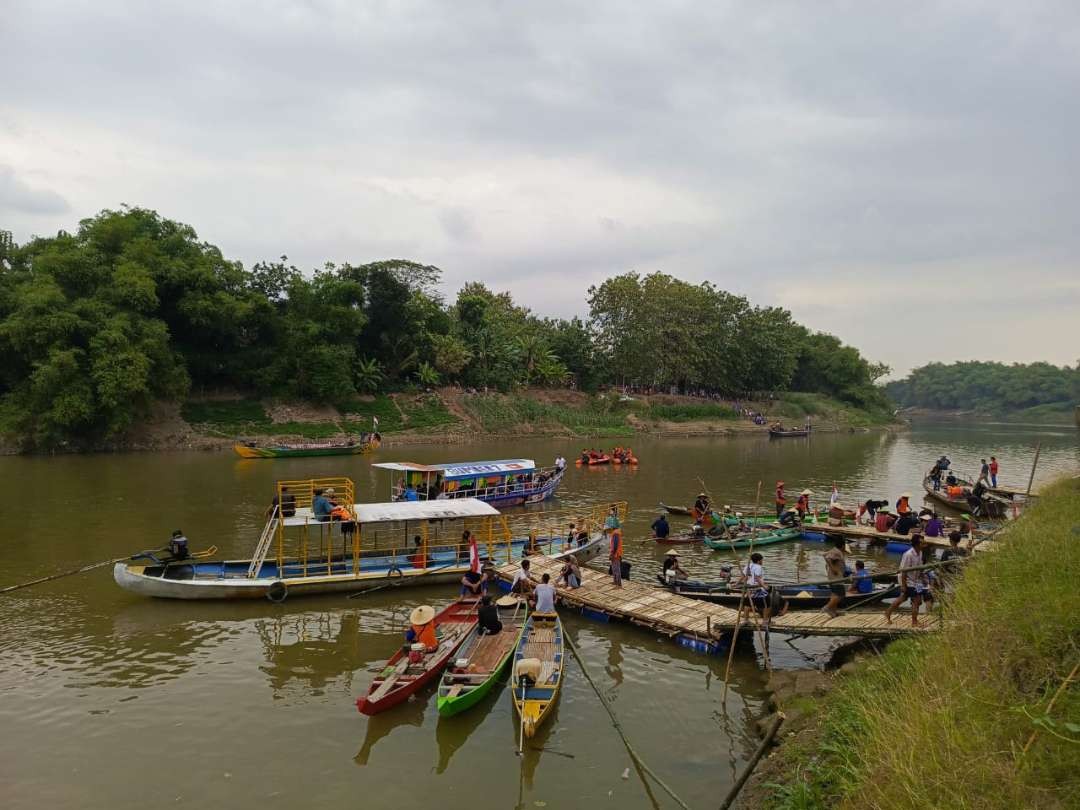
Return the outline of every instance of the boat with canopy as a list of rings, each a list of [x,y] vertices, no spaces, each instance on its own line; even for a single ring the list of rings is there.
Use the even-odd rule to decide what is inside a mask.
[[[432,584],[458,581],[470,567],[471,544],[464,532],[470,532],[483,566],[499,566],[532,554],[561,559],[573,554],[581,564],[600,554],[605,545],[601,527],[612,505],[625,518],[626,502],[573,509],[506,515],[478,499],[462,498],[416,502],[356,504],[353,481],[345,477],[277,482],[275,505],[248,559],[207,560],[142,554],[114,566],[114,579],[120,587],[145,596],[181,599],[213,599],[266,598],[279,602],[290,596],[357,590],[384,585]],[[316,514],[316,498],[333,498],[334,515]],[[571,522],[579,528],[573,534],[565,531]]]
[[[485,461],[471,461],[436,464],[421,464],[413,462],[384,462],[371,465],[375,468],[396,473],[391,479],[389,493],[391,500],[445,500],[471,498],[504,507],[543,502],[552,496],[562,481],[565,469],[556,467],[538,468],[532,459],[519,458]]]

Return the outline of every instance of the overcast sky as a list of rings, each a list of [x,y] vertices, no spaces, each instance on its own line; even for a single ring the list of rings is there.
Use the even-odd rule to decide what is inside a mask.
[[[747,295],[756,304],[781,304],[811,328],[832,332],[900,372],[932,360],[983,359],[1074,363],[1080,355],[1080,6],[1074,2],[829,3],[395,2],[67,2],[0,0],[0,225],[20,240],[74,228],[79,219],[127,202],[194,225],[200,236],[246,264],[287,254],[300,268],[399,257],[440,265],[449,296],[465,281],[481,279],[546,315],[586,314],[587,286],[626,270],[661,271]]]

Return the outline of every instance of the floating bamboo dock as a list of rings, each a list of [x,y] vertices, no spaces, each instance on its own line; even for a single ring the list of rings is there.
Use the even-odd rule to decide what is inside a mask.
[[[854,539],[866,539],[873,543],[878,543],[882,544],[895,543],[910,545],[911,539],[911,534],[903,535],[892,532],[880,532],[872,527],[848,525],[840,526],[834,526],[823,523],[807,523],[800,526],[804,532],[814,532]],[[924,544],[939,549],[949,548],[951,544],[946,537],[923,537]],[[995,542],[988,539],[983,539],[974,546],[974,551],[983,551],[991,549]],[[967,548],[967,538],[961,542],[961,548]]]
[[[615,588],[610,576],[587,568],[581,568],[582,584],[578,589],[556,588],[563,604],[579,608],[584,615],[604,621],[615,620],[627,621],[674,638],[682,645],[701,652],[714,653],[726,646],[728,633],[737,627],[738,610],[678,595],[666,589],[624,579],[622,588]],[[872,611],[851,611],[832,618],[822,612],[794,611],[770,621],[770,632],[807,636],[889,637],[929,632],[939,628],[938,616],[920,616],[920,627],[912,627],[909,613],[898,610],[891,625],[885,621],[882,606]],[[563,563],[545,558],[534,558],[531,563],[531,575],[536,578],[547,572],[555,580]],[[511,581],[519,568],[517,562],[499,567],[496,572],[504,581]],[[753,620],[741,623],[744,629],[753,629]]]

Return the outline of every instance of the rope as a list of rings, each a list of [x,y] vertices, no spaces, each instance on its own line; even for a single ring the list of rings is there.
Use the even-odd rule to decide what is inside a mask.
[[[0,589],[0,594],[18,590],[35,585],[65,577],[86,572],[108,565],[127,560],[127,557],[123,557],[106,560],[61,573],[40,578]]]
[[[608,714],[614,727],[635,764],[648,775],[681,807],[685,810],[689,810],[688,805],[649,767],[632,746],[627,738],[617,717],[610,703],[592,678],[581,655],[576,646],[571,640],[568,633],[564,629],[563,636],[564,640],[580,666],[583,674],[594,691]]]

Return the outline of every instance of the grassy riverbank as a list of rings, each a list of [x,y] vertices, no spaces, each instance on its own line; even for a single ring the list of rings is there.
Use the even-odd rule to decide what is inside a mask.
[[[893,642],[882,655],[861,665],[854,673],[840,677],[834,689],[803,715],[811,716],[765,765],[758,789],[743,802],[787,810],[842,807],[863,808],[1080,808],[1080,677],[1058,694],[1080,657],[1080,479],[1069,479],[1046,489],[1036,506],[1011,527],[997,551],[979,556],[968,568],[945,608],[949,625],[937,636]]]

